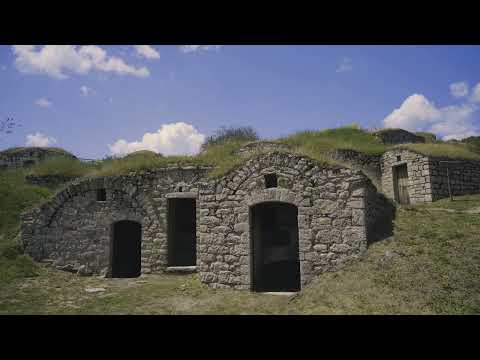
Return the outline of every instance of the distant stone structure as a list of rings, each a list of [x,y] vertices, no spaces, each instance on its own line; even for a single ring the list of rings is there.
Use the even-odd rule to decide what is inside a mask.
[[[464,160],[455,160],[424,155],[405,149],[399,148],[384,153],[382,157],[382,191],[390,198],[399,203],[412,204],[435,201],[449,196],[449,178],[451,194],[455,196],[480,193],[480,161]]]
[[[28,147],[23,148],[12,148],[0,152],[0,169],[29,167],[47,159],[62,156],[77,159],[74,155],[62,149],[56,148]]]
[[[102,274],[113,277],[134,277],[144,273],[159,273],[177,268],[194,267],[203,282],[215,288],[249,289],[253,291],[298,291],[316,276],[326,271],[334,271],[359,258],[365,253],[368,243],[388,235],[394,212],[393,204],[378,193],[367,177],[360,171],[338,166],[319,164],[305,156],[281,152],[271,152],[256,156],[218,179],[207,176],[213,168],[179,166],[133,173],[128,175],[76,180],[45,204],[22,215],[21,238],[26,252],[37,260],[51,259],[58,268],[74,270],[84,274]]]
[[[421,136],[418,136],[412,133],[402,129],[384,129],[373,132],[374,137],[375,136],[385,144],[394,145],[409,143],[425,143],[425,138]]]

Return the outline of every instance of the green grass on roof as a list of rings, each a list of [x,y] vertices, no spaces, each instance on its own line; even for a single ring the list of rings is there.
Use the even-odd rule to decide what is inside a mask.
[[[44,175],[52,174],[72,176],[110,176],[177,165],[184,166],[211,166],[215,168],[209,173],[209,177],[214,178],[222,176],[264,151],[257,151],[248,156],[234,156],[235,151],[251,142],[234,138],[229,140],[207,146],[200,154],[192,156],[161,156],[149,151],[139,151],[123,158],[111,158],[93,163],[85,163],[72,159],[60,158],[48,160],[33,168],[33,174]],[[329,159],[328,153],[336,149],[353,150],[369,155],[379,155],[393,148],[402,147],[429,156],[457,159],[480,160],[480,153],[475,153],[473,145],[462,143],[444,143],[439,141],[432,143],[419,144],[385,145],[373,134],[354,126],[348,126],[340,128],[317,131],[302,131],[283,138],[268,141],[288,145],[293,153],[307,156],[319,162],[336,165],[349,166],[348,164]]]
[[[388,149],[377,137],[363,130],[349,126],[340,128],[324,130],[325,131],[305,131],[294,134],[280,140],[281,142],[291,146],[301,153],[307,154],[315,158],[318,156],[324,156],[327,152],[338,149],[354,150],[360,152],[371,155],[379,155]]]
[[[60,156],[58,157],[51,158],[41,162],[32,167],[31,171],[33,175],[41,176],[52,175],[60,175],[70,177],[79,177],[87,175],[93,171],[94,171],[96,167],[94,163],[81,162],[81,161],[75,158],[72,158]]]
[[[396,148],[405,148],[412,151],[425,155],[433,157],[456,159],[473,160],[480,160],[480,154],[474,152],[472,147],[468,144],[462,143],[445,143],[440,142],[436,143],[429,143],[407,144],[397,145]]]
[[[61,148],[53,147],[13,147],[15,148],[11,148],[1,151],[0,150],[0,155],[5,155],[9,156],[13,155],[27,151],[34,150],[40,150],[52,152],[57,153],[63,155],[67,155],[74,156],[71,153]]]

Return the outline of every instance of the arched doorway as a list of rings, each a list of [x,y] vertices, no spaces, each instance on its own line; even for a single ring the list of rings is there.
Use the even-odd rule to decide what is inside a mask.
[[[140,276],[141,272],[141,224],[133,221],[118,221],[113,226],[112,253],[111,265],[112,263],[111,277],[116,278],[132,278]]]
[[[253,291],[262,292],[289,292],[300,291],[300,273],[298,231],[298,210],[296,206],[286,203],[268,202],[255,205],[250,208],[251,264],[251,287]]]

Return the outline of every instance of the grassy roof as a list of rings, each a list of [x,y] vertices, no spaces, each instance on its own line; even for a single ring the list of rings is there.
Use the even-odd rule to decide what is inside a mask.
[[[138,156],[154,157],[154,158],[163,156],[162,155],[153,151],[147,150],[140,150],[131,153],[125,156],[125,158],[137,157]]]
[[[439,142],[435,143],[429,143],[407,144],[403,144],[395,146],[395,148],[404,148],[415,152],[421,154],[433,157],[442,158],[456,159],[471,160],[480,160],[480,154],[474,151],[474,149],[471,145],[463,143],[446,143]]]
[[[353,150],[367,154],[374,155],[380,155],[389,148],[381,142],[376,136],[366,131],[351,126],[341,127],[341,128],[318,131],[305,131],[294,134],[279,140],[279,141],[288,145],[300,152],[315,158],[320,155],[324,155],[332,150],[341,149]]]
[[[259,150],[254,152],[248,156],[236,156],[235,151],[252,142],[236,138],[230,140],[212,144],[206,147],[200,154],[193,156],[160,156],[150,151],[140,151],[123,158],[111,158],[92,164],[88,164],[66,159],[52,159],[36,166],[32,171],[38,175],[55,174],[67,174],[71,176],[108,176],[126,174],[133,172],[177,165],[184,166],[210,166],[215,167],[208,176],[213,177],[219,177],[265,151]],[[339,161],[333,161],[327,154],[333,150],[341,149],[357,151],[369,155],[380,155],[391,149],[401,147],[430,156],[457,159],[480,160],[480,153],[476,153],[473,146],[465,143],[448,143],[438,142],[422,144],[406,144],[394,146],[384,144],[373,134],[353,126],[349,126],[340,128],[317,131],[302,131],[283,138],[267,141],[289,145],[292,153],[308,156],[314,160],[327,164],[349,166]]]
[[[38,151],[55,153],[61,155],[63,155],[74,156],[74,155],[67,151],[61,148],[53,147],[15,147],[0,151],[0,155],[3,155],[10,156],[18,154],[29,151]]]

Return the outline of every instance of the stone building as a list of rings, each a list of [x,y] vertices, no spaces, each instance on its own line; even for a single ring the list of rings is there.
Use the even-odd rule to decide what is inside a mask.
[[[466,160],[455,160],[424,155],[402,148],[398,148],[384,153],[381,160],[382,174],[382,189],[384,194],[402,204],[412,204],[435,201],[449,196],[450,192],[454,196],[480,193],[480,161]]]
[[[390,234],[394,211],[392,204],[376,190],[370,181],[361,171],[339,166],[318,163],[308,157],[284,152],[272,152],[255,156],[218,179],[209,177],[210,167],[172,167],[134,173],[128,175],[76,180],[45,204],[22,215],[21,238],[26,252],[37,260],[49,259],[59,268],[75,270],[87,274],[103,274],[110,277],[135,277],[143,273],[159,273],[180,268],[196,269],[202,281],[214,288],[248,289],[254,291],[298,291],[316,276],[326,271],[334,271],[359,258],[365,253],[368,244]]]
[[[0,152],[0,169],[15,168],[29,167],[47,159],[55,157],[63,156],[75,159],[77,158],[70,153],[62,149],[56,148],[28,147],[21,147],[19,148],[12,148]]]
[[[375,136],[382,142],[385,144],[394,145],[409,143],[425,143],[426,141],[424,137],[416,135],[412,133],[402,129],[381,129],[383,130],[376,131],[372,134]]]

